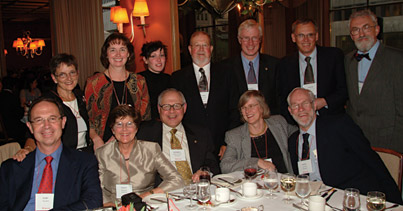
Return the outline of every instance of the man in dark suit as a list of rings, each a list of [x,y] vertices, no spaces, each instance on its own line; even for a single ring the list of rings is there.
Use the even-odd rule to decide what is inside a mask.
[[[99,179],[97,162],[95,156],[90,154],[73,150],[63,146],[61,142],[62,130],[66,121],[61,105],[52,99],[46,99],[42,98],[33,103],[29,112],[27,125],[37,141],[37,148],[32,152],[21,162],[10,159],[3,163],[0,170],[0,209],[5,210],[80,210],[93,209],[102,206],[102,194]]]
[[[362,10],[351,14],[349,23],[350,35],[358,50],[347,54],[345,58],[345,67],[349,101],[347,104],[347,113],[351,116],[355,123],[359,125],[370,142],[372,146],[387,148],[403,153],[403,81],[403,51],[386,46],[376,39],[380,29],[375,14],[368,10]]]
[[[241,53],[237,56],[227,59],[222,62],[226,69],[234,74],[239,93],[238,94],[240,97],[246,90],[260,90],[264,96],[272,114],[279,114],[279,110],[276,92],[276,65],[278,62],[277,58],[265,54],[259,53],[262,39],[262,30],[259,24],[254,19],[248,19],[242,22],[238,28],[238,40],[241,47]]]
[[[358,188],[363,195],[370,191],[380,191],[386,194],[387,200],[397,203],[402,204],[402,198],[397,186],[384,164],[376,152],[372,150],[370,145],[360,129],[351,119],[348,115],[329,116],[319,117],[316,116],[316,103],[314,95],[311,91],[301,88],[295,88],[289,95],[287,99],[289,106],[289,111],[301,129],[290,136],[288,145],[291,161],[294,171],[299,174],[304,174],[309,173],[311,180],[322,180],[324,184],[342,189],[349,188]]]
[[[226,131],[240,125],[240,116],[237,108],[238,98],[239,98],[236,86],[232,81],[231,74],[229,72],[215,64],[210,63],[213,47],[210,42],[210,38],[206,32],[198,31],[192,34],[188,48],[192,58],[193,64],[173,73],[171,79],[171,86],[175,88],[183,93],[187,101],[187,111],[184,117],[184,123],[188,123],[202,126],[208,128],[213,138],[215,149],[215,153],[221,157],[225,151],[224,140]]]
[[[289,123],[295,124],[287,109],[288,107],[286,98],[291,91],[297,87],[303,87],[312,91],[316,97],[316,102],[318,111],[321,116],[331,114],[336,114],[345,113],[344,108],[347,98],[347,91],[344,68],[344,54],[340,49],[332,47],[322,47],[315,44],[318,39],[318,28],[315,22],[310,19],[298,19],[292,25],[292,41],[298,46],[298,51],[292,55],[282,59],[278,65],[278,81],[277,86],[279,97],[281,114],[286,118]]]
[[[208,130],[202,127],[196,126],[189,124],[182,124],[182,120],[187,108],[187,103],[182,93],[174,89],[167,89],[161,93],[158,99],[158,109],[161,121],[152,121],[142,123],[137,134],[137,139],[152,141],[159,143],[165,156],[169,159],[178,170],[178,168],[171,153],[172,149],[172,145],[171,141],[173,136],[171,132],[172,128],[176,130],[175,135],[180,141],[183,155],[177,157],[182,157],[187,163],[193,173],[186,175],[186,172],[179,172],[185,181],[190,179],[191,175],[193,181],[199,181],[200,172],[200,167],[205,166],[209,167],[213,174],[219,174],[219,167],[213,152],[214,147]]]

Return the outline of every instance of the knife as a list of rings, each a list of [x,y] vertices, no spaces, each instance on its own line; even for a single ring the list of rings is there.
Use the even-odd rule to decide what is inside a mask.
[[[321,195],[321,197],[325,197],[336,188],[332,188],[326,191],[326,192]]]
[[[178,197],[180,199],[192,199],[189,197],[181,196],[177,194],[169,193],[169,195],[171,195],[175,197]],[[199,201],[196,199],[192,198],[193,201]]]
[[[150,200],[156,201],[164,203],[166,203],[168,202],[160,199],[154,198],[150,198]]]
[[[233,186],[234,186],[234,183],[231,182],[227,180],[222,178],[219,178],[217,179],[225,182]]]
[[[297,204],[293,203],[293,207],[306,211],[308,211],[308,209],[304,207]]]
[[[326,197],[325,201],[326,199],[326,202],[329,201],[332,196],[336,191],[337,193],[337,191],[335,188],[331,194],[330,192],[330,195]]]

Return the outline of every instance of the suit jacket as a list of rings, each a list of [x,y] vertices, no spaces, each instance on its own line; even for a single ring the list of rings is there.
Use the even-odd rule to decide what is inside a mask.
[[[88,153],[82,152],[63,146],[58,169],[54,192],[54,210],[81,210],[98,208],[102,206],[102,194],[100,186],[97,161],[94,155]],[[10,159],[6,161],[1,165],[0,172],[0,210],[23,210],[30,198],[33,182],[35,163],[35,150],[29,154],[22,162]]]
[[[212,139],[208,130],[208,129],[199,126],[188,124],[183,124],[186,134],[189,149],[189,153],[191,161],[192,170],[194,173],[199,170],[201,166],[208,166],[213,174],[219,174],[220,170],[217,162],[216,157],[213,153],[214,147],[212,143]],[[158,121],[150,121],[142,123],[137,133],[136,137],[139,139],[151,141],[158,143],[162,150],[162,133],[163,129],[162,126],[162,122]]]
[[[369,191],[380,191],[386,194],[387,200],[393,202],[402,204],[402,198],[397,186],[381,159],[376,152],[372,150],[370,145],[360,129],[351,119],[347,114],[337,116],[317,117],[316,124],[316,139],[318,162],[320,174],[324,184],[342,189],[349,188],[355,188],[359,189],[361,194],[365,194]],[[288,145],[294,172],[298,172],[297,161],[298,163],[297,146],[299,131],[296,131],[289,139]]]
[[[344,67],[344,60],[343,62],[344,54],[340,49],[332,47],[326,47],[316,46],[317,52],[317,76],[316,80],[317,84],[317,98],[325,98],[329,108],[323,108],[319,110],[319,114],[323,116],[324,115],[340,114],[345,112],[344,108],[347,98],[347,91]],[[278,65],[278,81],[277,86],[279,98],[281,113],[287,120],[289,123],[296,124],[288,111],[287,95],[296,87],[301,87],[300,78],[299,53],[297,52],[292,55],[283,58]]]
[[[211,63],[210,70],[210,82],[209,97],[206,109],[202,101],[198,87],[194,70],[192,65],[173,73],[171,79],[171,84],[173,88],[175,88],[183,93],[186,99],[187,105],[187,109],[184,117],[183,122],[208,128],[213,138],[215,146],[215,153],[218,154],[218,150],[224,143],[225,132],[228,130],[240,125],[240,118],[237,106],[239,98],[236,86],[232,81],[232,75],[220,66]]]
[[[243,170],[243,166],[248,162],[258,162],[258,158],[251,158],[251,141],[248,127],[248,123],[245,124],[229,131],[226,134],[226,139],[225,139],[227,146],[224,156],[220,164],[221,169],[223,173],[228,173]],[[290,157],[288,150],[287,142],[288,138],[293,132],[297,130],[295,126],[288,125],[284,118],[278,115],[275,115],[265,120],[269,129],[273,135],[282,153],[283,159],[288,172],[292,173],[293,171],[291,164]]]
[[[264,96],[272,114],[279,114],[280,111],[277,100],[276,87],[276,66],[278,62],[277,58],[270,56],[266,54],[260,54],[259,64],[258,81],[258,87]],[[240,97],[246,90],[247,92],[248,88],[242,61],[241,54],[240,55],[227,59],[222,62],[230,72],[234,74],[239,93],[238,94]]]
[[[373,147],[380,147],[392,149],[397,151],[403,153],[403,90],[403,51],[388,47],[382,44],[380,44],[373,60],[360,94],[358,92],[358,62],[353,56],[355,52],[352,52],[345,56],[346,76],[349,99],[347,106],[347,112],[352,118],[361,128]]]

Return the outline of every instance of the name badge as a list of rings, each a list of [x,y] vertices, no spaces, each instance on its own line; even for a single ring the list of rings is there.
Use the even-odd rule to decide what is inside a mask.
[[[363,82],[359,82],[358,85],[358,89],[360,95],[362,88],[364,84]]]
[[[52,193],[39,193],[35,194],[35,209],[36,211],[43,210],[48,210],[53,209],[54,199],[54,194]]]
[[[116,184],[116,198],[120,199],[122,195],[126,195],[125,194],[133,192],[132,187],[132,185],[130,184]]]
[[[203,104],[207,104],[208,100],[209,92],[200,92],[201,97]]]
[[[186,158],[185,153],[183,149],[171,149],[170,152],[170,159],[172,162],[175,161],[186,161]]]
[[[316,98],[317,94],[317,85],[316,83],[312,83],[310,84],[304,84],[302,88],[310,90],[315,96]]]
[[[311,173],[313,172],[312,168],[311,159],[306,160],[300,161],[299,160],[298,165],[299,174],[304,174]]]
[[[258,90],[258,84],[248,84],[248,90]]]

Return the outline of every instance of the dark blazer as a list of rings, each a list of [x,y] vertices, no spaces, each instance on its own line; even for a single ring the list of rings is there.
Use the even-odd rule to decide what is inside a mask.
[[[403,68],[403,51],[380,44],[373,60],[360,94],[358,92],[358,62],[353,56],[355,52],[348,53],[345,58],[347,87],[348,87],[349,102],[347,104],[347,112],[352,118],[362,129],[372,146],[387,148],[403,153]]]
[[[279,114],[280,110],[278,105],[276,91],[276,66],[279,60],[276,58],[266,54],[260,54],[259,64],[258,87],[264,96],[272,114]],[[238,89],[239,93],[238,94],[240,97],[248,88],[242,61],[241,54],[237,55],[239,56],[232,57],[222,62],[226,69],[234,74]]]
[[[347,114],[336,116],[317,117],[316,124],[316,138],[318,161],[320,174],[324,184],[342,189],[353,187],[359,189],[361,194],[365,194],[369,191],[380,191],[385,193],[388,201],[402,204],[402,198],[397,186],[381,159],[376,152],[372,150],[368,141],[364,136],[361,130],[352,120]],[[298,163],[297,146],[297,142],[300,131],[296,131],[289,139],[288,147],[294,172],[298,173],[297,161]]]
[[[189,152],[191,161],[192,171],[195,172],[200,169],[201,166],[208,166],[213,174],[219,174],[220,170],[217,162],[216,157],[213,153],[213,145],[208,130],[204,128],[198,126],[187,124],[183,124],[186,133],[186,137],[188,142]],[[137,139],[141,140],[145,140],[149,141],[156,142],[160,145],[162,150],[162,122],[158,121],[149,121],[142,123],[136,135]]]
[[[319,115],[331,115],[345,113],[344,107],[347,99],[347,91],[344,67],[344,54],[340,49],[332,47],[326,47],[316,46],[317,52],[317,98],[325,98],[329,108],[323,108],[319,110]],[[277,89],[279,94],[279,98],[281,113],[287,120],[289,123],[296,124],[288,111],[287,96],[293,89],[300,86],[300,78],[299,55],[298,51],[292,55],[283,58],[278,65],[278,78]]]
[[[77,151],[64,146],[60,158],[54,192],[54,210],[80,210],[93,209],[102,206],[102,195],[99,178],[97,161],[94,155],[87,153]],[[0,172],[0,210],[23,210],[30,198],[33,182],[35,163],[35,150],[29,154],[22,162],[10,159],[6,161],[1,165]]]
[[[202,101],[198,88],[195,73],[192,65],[173,73],[171,77],[171,83],[172,87],[182,92],[186,99],[187,105],[187,109],[184,117],[183,122],[208,128],[213,138],[215,146],[215,153],[218,154],[218,150],[220,146],[224,145],[225,133],[228,130],[241,125],[239,113],[237,106],[239,98],[236,85],[232,81],[232,75],[220,66],[211,63],[210,70],[210,82],[209,97],[206,109]]]

